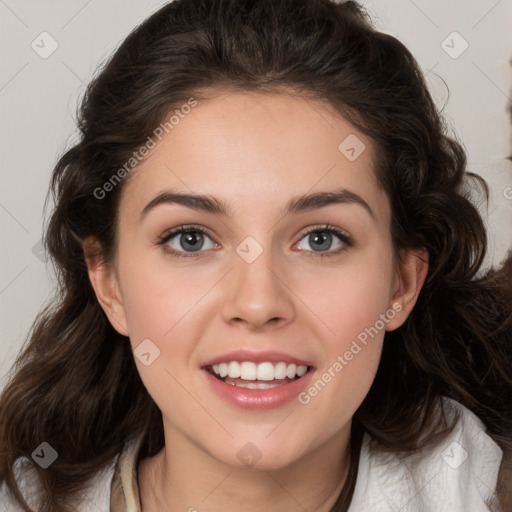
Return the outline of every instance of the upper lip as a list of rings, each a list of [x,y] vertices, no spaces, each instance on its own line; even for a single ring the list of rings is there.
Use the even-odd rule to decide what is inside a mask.
[[[241,362],[248,361],[256,363],[269,362],[273,363],[284,362],[287,364],[295,364],[298,366],[313,366],[311,362],[282,352],[272,351],[251,351],[242,349],[240,350],[235,350],[209,360],[202,365],[204,367],[211,366],[215,364],[237,361]]]

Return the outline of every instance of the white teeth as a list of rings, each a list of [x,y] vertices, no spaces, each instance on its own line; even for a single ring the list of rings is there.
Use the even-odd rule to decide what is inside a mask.
[[[227,376],[228,374],[228,365],[225,363],[220,363],[218,366],[218,374],[223,378]],[[216,372],[217,374],[217,371]]]
[[[307,367],[305,366],[298,366],[296,372],[299,377],[303,376],[307,371]]]
[[[277,379],[284,379],[286,376],[286,371],[287,367],[286,363],[282,362],[278,362],[274,367],[274,378]]]
[[[292,364],[287,367],[286,374],[288,378],[292,378],[295,377],[296,373],[296,368],[297,368],[295,364]]]
[[[229,363],[228,368],[228,376],[231,378],[239,378],[240,376],[240,364],[234,361]]]
[[[274,380],[274,367],[272,363],[268,362],[262,362],[264,363],[260,363],[257,367],[257,380],[262,380],[269,381]]]
[[[245,380],[256,380],[256,375],[257,371],[256,364],[252,362],[242,362],[240,365],[240,377]]]
[[[212,366],[214,373],[222,378],[227,376],[234,379],[239,378],[250,381],[266,381],[281,380],[287,377],[291,379],[296,377],[301,377],[307,372],[308,366],[298,366],[294,364],[287,364],[284,362],[273,363],[265,362],[257,364],[253,362],[247,361],[240,362],[234,361],[226,363],[220,363]],[[252,389],[257,389],[248,385],[244,385],[240,387],[249,387]],[[260,386],[260,383],[254,383],[254,386]],[[265,389],[267,388],[258,387],[258,389]],[[272,384],[270,387],[274,387]]]

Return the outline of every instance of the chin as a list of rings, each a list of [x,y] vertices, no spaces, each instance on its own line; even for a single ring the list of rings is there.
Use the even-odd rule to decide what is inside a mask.
[[[271,441],[260,436],[252,441],[250,437],[245,437],[243,441],[239,439],[233,443],[232,451],[231,449],[228,454],[224,451],[216,457],[219,461],[234,467],[266,471],[275,471],[287,468],[295,464],[305,453],[297,447],[301,445],[295,440],[291,440],[289,435],[285,444],[282,438]],[[234,451],[235,457],[232,456]]]

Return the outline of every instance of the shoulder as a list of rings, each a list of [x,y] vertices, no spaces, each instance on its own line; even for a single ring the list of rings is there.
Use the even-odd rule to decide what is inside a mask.
[[[88,512],[92,510],[100,512],[108,512],[110,509],[110,495],[111,483],[116,463],[120,455],[118,455],[103,469],[97,472],[94,477],[90,480],[81,499],[80,503],[76,503],[76,512]],[[15,462],[13,469],[18,486],[27,503],[35,512],[39,512],[39,504],[41,492],[41,484],[33,464],[27,457],[20,457]],[[2,506],[1,512],[25,512],[15,497],[4,480],[0,485],[0,502]]]
[[[417,512],[421,511],[452,512],[456,510],[470,510],[474,512],[488,512],[494,498],[498,474],[503,454],[501,449],[486,432],[483,424],[479,418],[468,409],[459,403],[445,397],[442,403],[448,419],[458,412],[459,419],[449,436],[433,447],[407,456],[400,456],[395,453],[385,453],[372,450],[369,436],[365,434],[361,451],[358,475],[350,512],[357,512],[371,509],[374,512],[389,512],[399,510],[403,512]]]

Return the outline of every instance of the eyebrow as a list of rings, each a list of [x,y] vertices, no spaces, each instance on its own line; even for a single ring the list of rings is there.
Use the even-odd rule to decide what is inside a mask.
[[[229,205],[222,200],[210,195],[190,194],[186,194],[171,190],[167,190],[162,192],[149,202],[140,213],[141,222],[147,214],[158,206],[165,204],[179,204],[194,210],[210,213],[223,216],[233,216],[233,212]],[[314,210],[333,204],[356,204],[361,206],[375,219],[375,215],[368,203],[359,195],[343,188],[330,192],[321,192],[292,198],[281,213],[284,217],[292,214]]]

